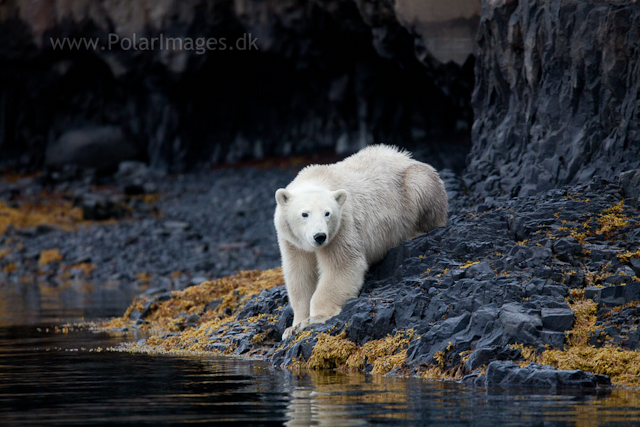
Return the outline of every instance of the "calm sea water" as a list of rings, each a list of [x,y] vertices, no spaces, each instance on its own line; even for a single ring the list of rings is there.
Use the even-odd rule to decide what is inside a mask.
[[[316,372],[298,375],[273,369],[266,362],[214,357],[181,357],[140,355],[96,350],[114,345],[119,339],[85,331],[64,334],[55,332],[54,327],[74,316],[114,311],[114,307],[103,307],[103,311],[50,305],[44,309],[36,303],[22,304],[0,290],[0,425],[54,425],[150,424],[155,425],[205,423],[220,425],[356,426],[375,425],[549,425],[640,424],[640,392],[624,390],[589,392],[552,392],[547,390],[475,389],[457,384],[388,377]]]

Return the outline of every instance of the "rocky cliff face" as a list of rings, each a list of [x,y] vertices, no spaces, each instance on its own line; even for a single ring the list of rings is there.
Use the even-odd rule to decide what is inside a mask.
[[[516,1],[484,1],[478,38],[479,54],[476,64],[476,86],[473,97],[475,118],[472,135],[474,143],[468,166],[467,185],[484,194],[507,192],[513,195],[527,195],[567,183],[582,182],[597,174],[609,178],[615,177],[625,170],[640,167],[640,107],[638,101],[640,90],[639,53],[637,42],[640,32],[640,8],[633,2],[624,1],[618,2],[570,0],[551,2],[520,0]]]
[[[479,16],[479,1],[458,0],[450,11],[437,1],[423,3],[412,0],[389,2],[298,0],[291,1],[215,0],[164,1],[12,0],[0,3],[0,156],[5,165],[37,166],[76,161],[78,156],[65,158],[69,143],[84,156],[91,146],[120,146],[106,164],[117,163],[124,155],[150,161],[151,166],[180,171],[200,162],[221,162],[273,155],[290,155],[325,149],[348,153],[370,143],[389,143],[412,147],[422,146],[426,156],[444,151],[434,162],[441,167],[463,167],[472,117],[470,99],[473,77],[474,36]],[[216,50],[197,49],[197,38],[216,38]],[[166,42],[166,38],[194,41],[194,47],[179,49]],[[53,41],[81,41],[81,47],[54,47]],[[146,45],[153,37],[165,37],[165,47]],[[220,39],[235,50],[220,48]]]

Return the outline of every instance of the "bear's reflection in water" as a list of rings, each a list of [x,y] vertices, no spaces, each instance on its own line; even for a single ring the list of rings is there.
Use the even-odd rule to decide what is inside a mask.
[[[370,424],[371,418],[386,418],[409,421],[414,418],[408,413],[407,396],[408,389],[406,379],[377,376],[367,376],[362,374],[352,373],[345,374],[322,371],[311,371],[298,375],[292,374],[292,382],[293,390],[290,395],[290,402],[287,407],[287,416],[289,420],[285,425],[292,427],[297,427],[313,425],[328,426],[360,426]]]

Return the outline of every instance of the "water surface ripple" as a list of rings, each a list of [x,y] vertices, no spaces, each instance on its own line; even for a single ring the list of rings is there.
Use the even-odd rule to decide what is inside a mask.
[[[88,332],[55,333],[51,326],[0,327],[0,425],[41,425],[160,424],[214,423],[218,425],[358,426],[375,425],[564,425],[624,422],[640,424],[640,392],[625,390],[591,392],[569,391],[558,393],[549,390],[475,389],[452,383],[432,382],[415,379],[320,372],[297,374],[275,370],[263,362],[228,358],[195,356],[191,357],[156,356],[98,351],[116,343],[118,339]]]

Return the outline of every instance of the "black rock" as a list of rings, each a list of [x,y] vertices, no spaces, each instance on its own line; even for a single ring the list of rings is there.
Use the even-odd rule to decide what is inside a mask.
[[[143,303],[143,309],[142,311],[134,310],[131,312],[129,318],[132,320],[138,321],[143,319],[150,314],[153,310],[155,302],[154,300],[148,300]]]
[[[218,299],[216,300],[214,300],[205,305],[204,311],[206,312],[209,311],[213,311],[221,304],[222,300]]]
[[[541,316],[543,327],[552,331],[563,332],[572,329],[574,321],[574,312],[568,308],[541,308]]]
[[[620,174],[620,185],[623,191],[625,198],[634,199],[634,203],[637,207],[640,200],[640,170],[637,169],[624,172]]]
[[[116,198],[107,196],[103,194],[86,193],[76,197],[74,204],[82,208],[83,214],[83,219],[100,221],[115,218],[120,218],[126,215],[127,211],[123,202]]]
[[[582,246],[572,237],[568,237],[563,239],[558,239],[553,245],[553,250],[557,257],[562,261],[571,262],[576,255],[582,254]]]
[[[485,280],[495,276],[495,273],[487,261],[483,261],[479,263],[472,265],[465,270],[464,276],[467,278],[477,279],[480,280]]]
[[[285,330],[292,325],[293,319],[293,309],[289,306],[282,310],[280,315],[276,323],[275,328],[276,339],[280,339]]]
[[[489,364],[486,371],[486,374],[475,379],[475,384],[481,386],[495,386],[508,387],[512,386],[541,388],[548,389],[577,388],[595,388],[610,385],[610,380],[608,376],[596,375],[579,370],[558,370],[554,367],[531,363],[527,366],[522,368],[516,363],[508,361],[496,361]]]
[[[123,190],[125,195],[130,196],[132,196],[141,195],[145,193],[145,191],[142,185],[138,184],[128,184],[126,185],[125,185]]]
[[[640,329],[637,327],[631,330],[630,330],[627,337],[622,343],[623,346],[631,350],[636,350],[640,349]]]
[[[601,292],[602,288],[596,287],[586,287],[584,293],[585,298],[590,299],[596,302],[599,302],[601,297]]]
[[[543,330],[540,335],[543,344],[548,345],[554,348],[562,349],[565,343],[566,339],[566,334],[563,332],[558,332]]]
[[[540,331],[543,325],[540,316],[531,312],[520,305],[516,303],[508,303],[501,307],[499,318],[507,335],[510,336],[514,343],[529,344],[533,344],[540,335]]]
[[[122,161],[135,159],[138,154],[138,148],[125,135],[121,128],[116,126],[103,126],[101,127],[89,127],[67,131],[59,138],[57,142],[47,149],[45,161],[47,166],[60,167],[64,165],[73,164],[83,168],[99,169],[114,172]]]
[[[465,363],[465,370],[469,371],[473,371],[478,368],[486,365],[496,360],[506,360],[510,361],[517,360],[521,360],[520,350],[505,346],[494,346],[490,347],[484,347],[478,348],[469,355],[469,357]]]
[[[191,226],[188,222],[182,221],[164,221],[162,225],[163,225],[163,227],[171,230],[175,230],[184,231],[188,230]]]

